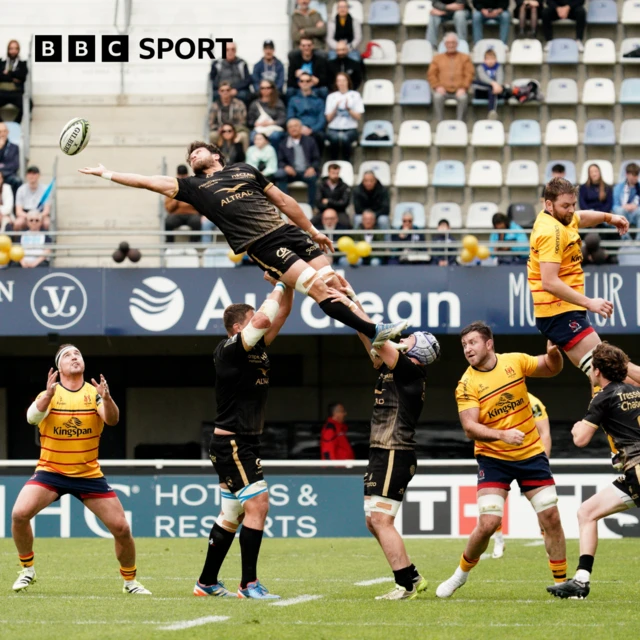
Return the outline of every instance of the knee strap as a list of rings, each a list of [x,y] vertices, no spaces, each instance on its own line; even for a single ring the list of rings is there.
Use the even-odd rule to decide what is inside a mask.
[[[332,278],[336,274],[331,265],[327,265],[317,270],[317,274],[322,280],[326,282]]]
[[[221,511],[216,521],[217,524],[226,531],[235,532],[240,524],[242,515],[244,514],[244,509],[241,503],[234,494],[225,490],[221,490]]]
[[[548,509],[556,506],[558,502],[558,498],[555,485],[551,485],[546,487],[534,495],[530,500],[531,504],[536,512],[539,513]]]
[[[583,373],[588,377],[590,377],[592,366],[593,349],[586,353],[580,361],[578,366]]]
[[[264,480],[260,480],[244,487],[234,494],[235,496],[242,505],[249,500],[263,493],[268,492],[268,483]]]
[[[477,498],[477,504],[480,517],[481,515],[491,515],[503,518],[505,498],[497,494],[485,494]]]
[[[307,295],[314,283],[318,276],[318,272],[312,267],[308,267],[304,269],[298,278],[295,285],[295,290],[303,294],[303,295]]]

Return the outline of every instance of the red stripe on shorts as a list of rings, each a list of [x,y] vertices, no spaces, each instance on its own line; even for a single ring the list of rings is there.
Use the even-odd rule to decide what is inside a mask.
[[[595,332],[595,329],[592,327],[588,327],[575,336],[562,348],[565,352],[569,350],[589,335]]]

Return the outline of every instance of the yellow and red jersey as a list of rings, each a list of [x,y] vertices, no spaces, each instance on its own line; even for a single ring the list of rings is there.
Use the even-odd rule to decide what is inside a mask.
[[[581,239],[578,232],[579,216],[575,214],[570,224],[565,226],[550,214],[543,211],[537,216],[530,239],[530,253],[527,266],[528,270],[528,279],[534,303],[534,312],[536,317],[548,317],[575,310],[584,311],[584,307],[563,301],[542,289],[540,262],[558,263],[560,267],[559,274],[560,280],[573,289],[584,295],[584,273],[582,267]]]
[[[548,419],[548,414],[545,406],[539,399],[529,392],[528,395],[535,423],[542,420]]]
[[[36,471],[48,471],[72,477],[98,478],[103,476],[98,460],[98,449],[104,423],[97,410],[103,400],[91,384],[85,382],[79,390],[71,391],[58,384],[45,416],[38,426],[40,432],[41,450]],[[42,392],[39,398],[46,392]]]
[[[497,361],[495,367],[490,371],[480,371],[470,366],[465,372],[458,384],[456,391],[456,399],[459,412],[473,408],[479,408],[479,422],[488,428],[502,430],[517,428],[526,435],[522,445],[511,445],[499,440],[491,442],[475,441],[474,454],[512,461],[523,460],[544,452],[544,448],[535,424],[525,380],[529,376],[537,369],[538,362],[537,357],[521,353],[496,354]]]

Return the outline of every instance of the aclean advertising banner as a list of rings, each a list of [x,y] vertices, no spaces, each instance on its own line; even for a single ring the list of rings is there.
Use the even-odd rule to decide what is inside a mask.
[[[258,307],[269,290],[258,268],[242,267],[223,269],[78,269],[72,270],[8,269],[0,272],[0,336],[42,335],[53,332],[71,335],[176,335],[223,334],[222,317],[224,308],[233,302],[246,302]],[[366,310],[375,321],[408,319],[411,326],[439,333],[457,333],[461,326],[478,319],[487,321],[498,335],[536,333],[532,302],[524,267],[468,268],[456,267],[388,266],[350,269],[345,274],[357,292]],[[614,312],[611,318],[592,317],[595,327],[606,333],[638,333],[640,325],[640,275],[634,267],[599,267],[586,270],[586,292],[588,296],[605,297],[614,303]],[[297,294],[293,311],[284,328],[283,334],[337,334],[351,331],[324,315],[312,299]]]

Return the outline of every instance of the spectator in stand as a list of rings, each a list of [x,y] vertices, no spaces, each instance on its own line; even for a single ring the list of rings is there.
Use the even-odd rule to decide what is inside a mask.
[[[346,73],[349,77],[351,81],[352,90],[358,91],[362,83],[363,76],[362,69],[362,62],[357,62],[349,57],[349,50],[347,44],[343,41],[337,43],[336,52],[337,56],[332,59],[330,58],[327,64],[328,69],[329,85],[333,86],[338,73]]]
[[[371,210],[365,210],[362,214],[360,223],[357,228],[366,232],[356,237],[356,241],[364,240],[370,244],[387,240],[386,235],[374,233],[374,231],[381,229],[375,212]],[[374,266],[379,266],[386,263],[386,258],[374,257],[361,258],[358,264]]]
[[[219,98],[212,103],[209,114],[210,141],[214,142],[219,138],[221,129],[223,125],[228,123],[233,125],[244,148],[248,147],[247,109],[243,102],[237,98],[232,97],[232,90],[231,85],[227,82],[222,82],[219,87]]]
[[[327,44],[329,48],[328,58],[331,60],[337,58],[337,47],[338,43],[343,43],[347,46],[349,58],[358,63],[362,60],[359,51],[359,47],[362,41],[362,27],[359,21],[351,16],[347,0],[339,0],[337,3],[337,13],[334,19],[329,21],[327,28]]]
[[[449,31],[444,39],[446,52],[434,56],[428,71],[427,77],[433,92],[433,101],[436,120],[440,121],[444,119],[444,107],[446,99],[454,99],[457,103],[457,119],[465,122],[468,104],[468,91],[474,79],[474,68],[470,56],[457,50],[459,40],[455,33]]]
[[[382,229],[389,229],[390,199],[389,190],[381,184],[372,171],[366,171],[363,175],[362,183],[353,189],[353,200],[355,212],[357,216],[362,215],[366,210],[373,211],[377,219],[378,227]]]
[[[8,141],[8,130],[7,125],[0,121],[0,171],[4,178],[4,182],[10,185],[15,195],[18,188],[22,183],[21,179],[17,176],[19,169],[19,147],[15,144]]]
[[[283,63],[275,56],[275,46],[272,40],[265,40],[263,44],[263,58],[254,66],[252,74],[252,81],[255,94],[260,95],[259,90],[261,82],[266,81],[272,82],[276,87],[279,94],[284,96],[284,90],[285,72]]]
[[[293,13],[291,19],[291,41],[293,46],[299,46],[303,38],[311,38],[313,47],[324,54],[325,40],[327,32],[327,27],[320,14],[314,9],[309,9],[310,0],[298,0],[297,8]]]
[[[516,0],[515,14],[518,16],[519,26],[518,38],[531,38],[535,40],[538,23],[538,16],[540,5],[539,0]],[[529,28],[527,28],[527,22],[528,20]]]
[[[434,0],[430,14],[429,23],[427,28],[426,39],[431,43],[434,50],[438,48],[438,42],[439,28],[444,21],[454,20],[455,30],[460,40],[467,40],[467,8],[465,0],[461,2],[454,0]]]
[[[504,68],[498,63],[496,54],[493,49],[488,49],[484,55],[484,62],[476,66],[476,78],[473,83],[474,88],[476,88],[476,98],[488,99],[488,119],[496,119],[498,114],[496,108],[499,99],[507,99],[510,94],[509,88],[504,85]]]
[[[245,152],[242,144],[238,139],[237,133],[233,124],[227,123],[222,126],[220,130],[220,134],[216,142],[217,145],[221,150],[225,157],[226,161],[225,166],[245,161]]]
[[[551,175],[550,180],[556,178],[566,178],[566,166],[560,163],[552,165],[551,171]],[[540,199],[540,203],[543,210],[545,209],[545,201],[544,197],[545,185],[543,185],[541,192]]]
[[[0,232],[9,231],[13,230],[13,225],[15,218],[13,211],[14,207],[14,194],[9,184],[5,183],[1,172],[0,174]]]
[[[557,20],[566,19],[575,20],[576,24],[576,41],[578,45],[578,49],[582,52],[584,48],[583,44],[586,22],[585,0],[546,0],[546,5],[542,10],[542,25],[544,38],[547,43],[546,48],[548,48],[550,42],[553,38],[553,22]]]
[[[528,254],[528,237],[521,226],[510,220],[504,213],[497,213],[493,215],[492,222],[493,227],[496,231],[491,233],[489,241],[492,255],[497,256],[499,263],[512,264],[526,261],[526,254]],[[493,246],[498,242],[508,242],[517,243],[522,246],[515,246],[507,248]]]
[[[261,171],[268,180],[273,181],[278,168],[278,162],[276,150],[273,145],[269,143],[269,139],[263,133],[257,133],[254,137],[253,144],[248,150],[246,156],[246,162]]]
[[[307,136],[313,136],[319,149],[323,149],[325,136],[325,130],[326,122],[324,113],[325,109],[325,101],[318,96],[313,94],[311,87],[311,76],[307,73],[303,73],[299,76],[298,81],[300,88],[297,94],[289,100],[287,110],[287,121],[293,118],[300,120],[302,124],[302,135]]]
[[[248,125],[252,130],[250,138],[252,143],[256,133],[261,133],[268,137],[270,143],[277,149],[282,138],[286,135],[284,127],[286,123],[286,108],[278,93],[276,86],[271,80],[263,80],[259,86],[259,97],[251,103],[247,116]]]
[[[598,165],[594,163],[589,166],[588,171],[588,177],[586,183],[580,186],[579,191],[579,210],[590,210],[611,213],[613,209],[613,192],[611,186],[607,185],[602,178],[601,172]]]
[[[423,235],[413,232],[419,228],[414,225],[414,219],[413,214],[409,211],[405,211],[402,215],[400,233],[390,235],[391,241],[396,242],[403,245],[402,248],[395,249],[396,252],[404,254],[413,253],[426,250],[424,246],[415,246],[424,244],[425,239]],[[388,263],[393,264],[406,262],[404,256],[399,256],[390,259]]]
[[[322,179],[319,184],[318,197],[316,207],[321,213],[329,208],[336,211],[339,217],[340,222],[346,227],[350,227],[350,220],[346,210],[350,202],[351,194],[351,189],[340,177],[340,165],[333,163],[328,166],[328,176]],[[312,218],[312,223],[317,226],[320,221],[320,214]]]
[[[448,219],[442,219],[438,222],[437,229],[437,233],[432,234],[432,242],[437,243],[444,244],[443,253],[434,256],[432,263],[438,266],[448,266],[457,264],[456,257],[456,250],[448,245],[454,244],[454,241],[450,234],[450,225]]]
[[[27,231],[21,235],[20,243],[24,249],[25,255],[19,264],[24,268],[47,267],[49,266],[50,249],[46,249],[45,245],[51,243],[51,238],[44,233],[43,222],[43,216],[36,210],[30,210],[26,218],[27,224]]]
[[[236,56],[237,48],[235,42],[229,42],[226,47],[226,58],[213,61],[210,73],[213,90],[213,99],[216,100],[220,85],[224,82],[228,82],[231,87],[231,98],[237,98],[247,106],[253,98],[252,87],[252,77],[250,73],[246,62],[241,58]]]
[[[329,415],[321,430],[320,441],[321,460],[352,460],[355,458],[354,453],[347,436],[348,427],[344,421],[346,419],[347,413],[342,403],[334,403],[329,405],[328,411]]]
[[[165,197],[165,209],[168,214],[165,219],[165,231],[175,231],[181,226],[187,226],[193,231],[200,231],[203,227],[202,223],[205,218],[199,214],[193,206],[170,197]],[[182,179],[189,176],[189,171],[186,165],[180,164],[177,168],[177,178]],[[190,242],[200,242],[200,236],[196,235],[191,235],[189,238]],[[166,242],[171,243],[175,242],[175,236],[169,234],[166,238]]]
[[[16,194],[15,205],[16,220],[14,226],[14,230],[21,230],[28,229],[27,214],[31,212],[42,214],[41,225],[43,229],[48,229],[50,221],[50,211],[51,207],[48,200],[44,203],[42,202],[46,189],[43,185],[39,183],[40,172],[37,166],[30,166],[26,172],[26,183],[20,186]]]
[[[483,39],[483,31],[484,23],[488,21],[497,21],[499,25],[499,39],[506,45],[508,44],[511,16],[509,10],[509,0],[473,0],[472,23],[473,39],[475,43]]]
[[[334,208],[326,208],[321,215],[319,223],[312,223],[319,229],[328,232],[347,230],[351,228],[349,224],[345,224],[341,222],[338,214]]]
[[[613,193],[613,213],[626,217],[629,221],[631,228],[637,228],[640,221],[640,189],[639,180],[640,168],[637,163],[631,162],[626,167],[626,179],[615,186]]]
[[[320,156],[317,145],[313,136],[302,136],[302,123],[297,119],[293,118],[287,122],[287,128],[288,136],[281,141],[278,154],[279,160],[278,164],[279,168],[276,174],[277,186],[283,193],[288,193],[288,184],[295,181],[302,181],[306,183],[308,191],[308,202],[313,208],[316,196],[316,182],[320,167]]]
[[[361,95],[356,91],[352,90],[350,77],[345,73],[339,73],[336,78],[336,91],[332,92],[327,98],[325,109],[325,116],[328,123],[326,134],[330,144],[330,159],[337,159],[341,158],[346,161],[351,161],[352,144],[358,140],[358,123],[365,110]]]
[[[0,107],[10,104],[14,105],[19,110],[14,121],[21,122],[23,114],[23,101],[24,87],[28,72],[27,62],[20,59],[20,46],[17,40],[10,40],[8,44],[7,53],[7,58],[0,61]]]
[[[318,51],[314,51],[312,38],[303,37],[300,42],[300,48],[290,53],[289,67],[287,85],[287,100],[297,93],[298,87],[298,80],[303,73],[311,75],[311,86],[315,95],[325,100],[328,94],[329,79],[327,61]]]

